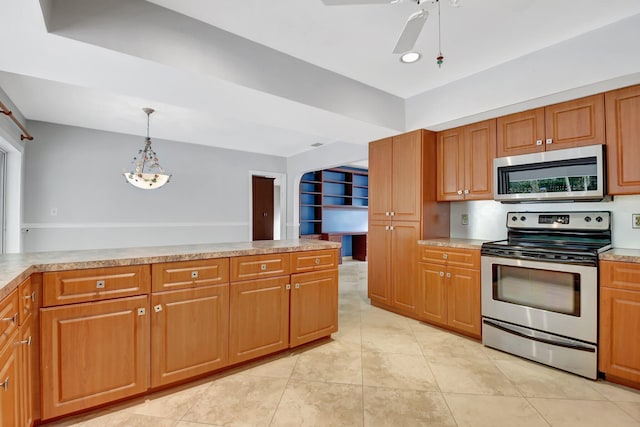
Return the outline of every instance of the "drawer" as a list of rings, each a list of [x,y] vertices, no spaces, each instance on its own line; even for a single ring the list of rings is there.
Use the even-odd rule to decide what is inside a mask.
[[[437,246],[420,246],[420,261],[441,264],[451,266],[476,269],[480,269],[480,251],[473,249],[454,248]]]
[[[32,281],[31,276],[19,285],[18,291],[19,301],[19,324],[21,325],[25,324],[33,312],[35,308],[36,302],[36,295],[35,288]]]
[[[640,291],[640,264],[634,263],[607,261],[602,261],[600,264],[600,286],[605,287],[623,289],[627,290]]]
[[[155,292],[212,285],[223,284],[229,282],[229,258],[219,258],[215,259],[210,259],[152,264],[152,290]]]
[[[43,295],[43,306],[51,306],[82,302],[95,301],[121,297],[145,294],[149,292],[150,284],[150,265],[138,265],[136,266],[128,266],[75,270],[56,272],[44,272]]]
[[[231,275],[231,281],[241,281],[255,278],[268,277],[283,275],[288,275],[290,271],[290,253],[284,253],[282,254],[274,254],[234,257],[230,259]]]
[[[9,343],[9,340],[17,329],[18,325],[19,314],[18,291],[14,291],[7,297],[0,302],[0,353],[6,348]]]
[[[311,271],[337,268],[338,258],[338,249],[333,249],[329,250],[322,250],[312,251],[296,252],[291,254],[291,268],[292,272],[307,272]]]

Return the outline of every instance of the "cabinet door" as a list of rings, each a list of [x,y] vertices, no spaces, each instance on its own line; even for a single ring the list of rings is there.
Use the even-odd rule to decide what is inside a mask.
[[[10,343],[4,350],[0,351],[0,427],[15,427],[21,425],[20,398],[20,393],[19,348],[15,343],[18,339],[18,334],[17,332],[7,337]]]
[[[601,287],[600,292],[600,350],[599,369],[609,375],[635,382],[640,382],[640,342],[638,338],[640,331],[640,292]]]
[[[463,136],[463,128],[457,128],[438,133],[437,142],[437,200],[442,201],[460,200],[464,199],[463,190],[465,187],[464,178],[465,174],[464,167],[464,155],[462,150],[464,149]]]
[[[421,218],[421,209],[422,205],[421,196],[422,185],[421,187],[422,131],[416,131],[393,137],[392,174],[393,178],[392,183],[392,212],[393,220],[404,221],[419,221]]]
[[[416,313],[416,299],[418,278],[417,269],[417,260],[418,256],[416,243],[420,238],[420,223],[416,222],[393,222],[393,228],[390,233],[391,237],[391,252],[388,261],[392,263],[392,277],[391,281],[392,301],[392,305],[405,311],[412,313]]]
[[[493,161],[495,157],[496,149],[496,120],[489,120],[482,122],[470,125],[464,127],[464,165],[460,170],[460,174],[464,175],[464,187],[463,191],[465,200],[493,200]]]
[[[156,387],[202,374],[226,366],[228,362],[228,348],[229,284],[218,285],[159,293],[152,295],[151,344],[151,386]]]
[[[289,276],[280,277],[240,282],[230,284],[230,322],[229,355],[230,363],[236,363],[248,360],[288,348],[289,338],[289,292],[286,287],[289,283]]]
[[[33,382],[34,378],[33,363],[36,357],[34,353],[36,336],[32,321],[31,319],[20,327],[19,353],[20,357],[20,385],[21,417],[21,426],[28,427],[32,425],[34,420],[33,403],[33,393],[34,395]]]
[[[640,98],[640,85],[638,85],[605,93],[606,115],[607,153],[608,173],[608,193],[616,195],[621,194],[640,194],[640,143]]]
[[[605,128],[604,97],[603,93],[545,107],[545,142],[546,150],[554,150],[589,145],[605,144]]]
[[[540,108],[497,118],[497,156],[502,157],[544,151],[544,139],[545,133],[544,112],[544,108]]]
[[[436,264],[423,263],[419,263],[419,270],[418,309],[418,317],[423,320],[441,325],[446,326],[448,321],[447,314],[447,293],[444,266]]]
[[[290,347],[294,347],[329,335],[338,330],[338,270],[332,270],[295,274],[291,276],[290,311]]]
[[[391,305],[391,265],[392,261],[390,257],[391,251],[391,234],[389,230],[389,222],[369,222],[368,237],[369,242],[368,255],[369,259],[368,264],[368,296],[372,302],[387,305]]]
[[[393,138],[387,138],[378,141],[370,142],[369,147],[369,201],[368,213],[370,221],[379,221],[388,220],[389,213],[392,205],[392,174]]]
[[[479,270],[466,269],[453,267],[448,267],[445,275],[447,280],[447,292],[448,308],[447,313],[449,326],[460,331],[477,337],[481,337],[481,311],[480,288],[480,274]]]
[[[148,386],[149,334],[148,296],[137,296],[118,299],[41,309],[41,364],[42,386],[42,418],[47,419],[110,402],[146,391]]]

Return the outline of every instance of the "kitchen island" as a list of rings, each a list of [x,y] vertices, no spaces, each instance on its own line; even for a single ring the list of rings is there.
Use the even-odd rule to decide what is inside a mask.
[[[11,405],[2,408],[3,425],[30,425],[37,419],[48,420],[168,386],[331,335],[338,327],[338,259],[339,243],[313,240],[284,240],[175,246],[0,255],[0,334],[0,374],[11,379],[4,396]]]

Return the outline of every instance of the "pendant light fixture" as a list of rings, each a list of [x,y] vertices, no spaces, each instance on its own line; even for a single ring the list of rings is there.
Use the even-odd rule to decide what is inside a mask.
[[[133,157],[130,168],[122,173],[128,182],[134,186],[143,189],[156,189],[165,185],[171,179],[171,174],[165,171],[160,164],[157,155],[151,146],[151,141],[149,135],[149,126],[150,116],[155,110],[151,108],[145,108],[141,109],[147,114],[147,135],[145,141],[145,145],[143,149],[139,150],[137,156]]]

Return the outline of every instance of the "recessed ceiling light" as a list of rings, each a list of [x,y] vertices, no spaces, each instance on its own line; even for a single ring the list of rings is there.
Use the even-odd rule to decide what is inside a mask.
[[[403,63],[413,63],[417,61],[421,58],[421,54],[417,52],[408,52],[401,55],[400,60]]]

